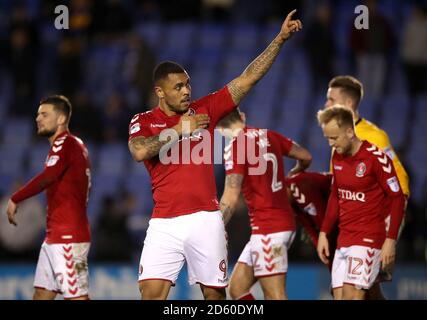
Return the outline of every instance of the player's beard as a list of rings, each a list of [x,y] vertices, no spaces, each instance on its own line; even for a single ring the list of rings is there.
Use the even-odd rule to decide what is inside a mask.
[[[172,105],[168,103],[167,104],[170,110],[176,113],[181,115],[187,112],[189,108],[189,104],[187,107],[183,108],[182,109],[181,104],[176,105]]]
[[[56,128],[55,130],[51,129],[53,130],[45,130],[39,131],[37,132],[38,136],[49,138],[53,136],[56,132]]]

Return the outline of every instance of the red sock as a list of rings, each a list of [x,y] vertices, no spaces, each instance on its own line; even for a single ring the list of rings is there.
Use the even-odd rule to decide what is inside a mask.
[[[256,300],[254,296],[249,292],[245,294],[244,294],[237,299],[238,300]]]

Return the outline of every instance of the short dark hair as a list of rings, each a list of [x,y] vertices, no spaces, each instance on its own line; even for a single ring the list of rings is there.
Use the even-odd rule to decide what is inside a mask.
[[[354,128],[354,124],[353,111],[348,107],[341,105],[337,104],[325,109],[323,109],[318,111],[317,115],[317,119],[320,126],[328,124],[331,120],[335,119],[339,128],[345,126]]]
[[[67,119],[68,122],[71,117],[72,111],[72,106],[68,98],[62,95],[50,95],[40,101],[40,105],[45,104],[49,104],[53,105],[55,110],[65,115]]]
[[[158,80],[159,81],[166,78],[169,74],[178,73],[184,73],[186,72],[184,68],[180,65],[177,63],[170,61],[163,61],[155,67],[153,74],[153,80],[154,84],[158,84]]]
[[[355,103],[356,107],[360,101],[363,97],[363,86],[361,82],[354,77],[347,75],[342,76],[337,76],[332,79],[329,83],[329,88],[340,88],[344,94],[351,98]]]
[[[239,112],[239,110],[240,109],[236,108],[224,117],[217,123],[217,127],[224,128],[230,128],[232,124],[239,121],[243,121]]]

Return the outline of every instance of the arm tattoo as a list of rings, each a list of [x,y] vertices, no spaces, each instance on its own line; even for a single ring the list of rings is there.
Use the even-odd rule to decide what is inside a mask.
[[[243,175],[239,174],[231,174],[226,176],[225,185],[231,188],[240,188],[242,184],[243,179]]]
[[[143,137],[137,137],[133,139],[129,142],[129,147],[130,145],[131,152],[137,152],[142,149],[146,149],[147,153],[147,158],[150,158],[155,156],[159,154],[161,147],[168,143],[169,141],[170,140],[163,141],[159,141],[159,135],[155,135],[157,136],[152,136],[147,138]]]
[[[233,213],[234,213],[234,210],[227,204],[221,201],[220,204],[220,211],[222,212],[223,216],[223,218],[224,222],[228,222],[228,221]]]
[[[233,79],[228,85],[228,89],[232,97],[233,101],[237,104],[244,98],[247,93],[248,92],[244,90],[240,87],[239,86],[238,81],[237,79]]]
[[[237,104],[241,101],[255,84],[265,75],[272,65],[277,57],[284,42],[276,38],[275,38],[265,50],[253,61],[250,64],[244,71],[242,75],[232,81],[228,84],[228,88],[234,102]],[[241,82],[244,78],[244,83],[248,83],[250,85],[242,85]]]
[[[255,77],[256,81],[260,80],[264,75],[268,71],[275,60],[284,42],[280,43],[278,39],[274,39],[270,44],[248,67],[245,71],[248,75]]]

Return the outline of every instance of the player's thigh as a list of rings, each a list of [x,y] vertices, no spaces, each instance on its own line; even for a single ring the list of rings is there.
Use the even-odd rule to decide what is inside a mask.
[[[200,284],[200,287],[205,300],[225,300],[226,298],[226,292],[225,287],[211,287]]]
[[[172,285],[172,282],[165,280],[155,279],[150,280],[144,280],[139,282],[139,287],[141,294],[142,300],[166,300]]]
[[[343,291],[342,287],[338,287],[336,288],[332,288],[332,292],[334,300],[342,300],[342,291]]]
[[[185,242],[184,250],[188,268],[189,284],[199,283],[207,287],[211,287],[216,288],[221,287],[225,288],[228,284],[227,265],[228,265],[227,256],[227,239],[221,212],[220,211],[210,212],[203,211],[190,215],[187,219],[188,224],[191,225],[191,231]],[[206,232],[206,226],[209,226],[209,232]]]
[[[47,290],[42,288],[35,288],[34,294],[33,296],[33,300],[54,300],[56,297],[57,293],[52,291]]]
[[[342,299],[345,300],[364,300],[365,298],[366,290],[358,288],[354,285],[352,284],[344,283],[342,290]]]
[[[232,273],[230,281],[229,290],[230,294],[233,299],[237,299],[243,295],[249,292],[252,287],[255,283],[257,281],[254,275],[253,268],[252,266],[240,261],[240,257],[238,263],[236,263]]]
[[[262,277],[258,278],[259,281],[264,294],[264,298],[267,300],[283,300],[287,299],[286,289],[286,274],[277,274],[275,275]]]

